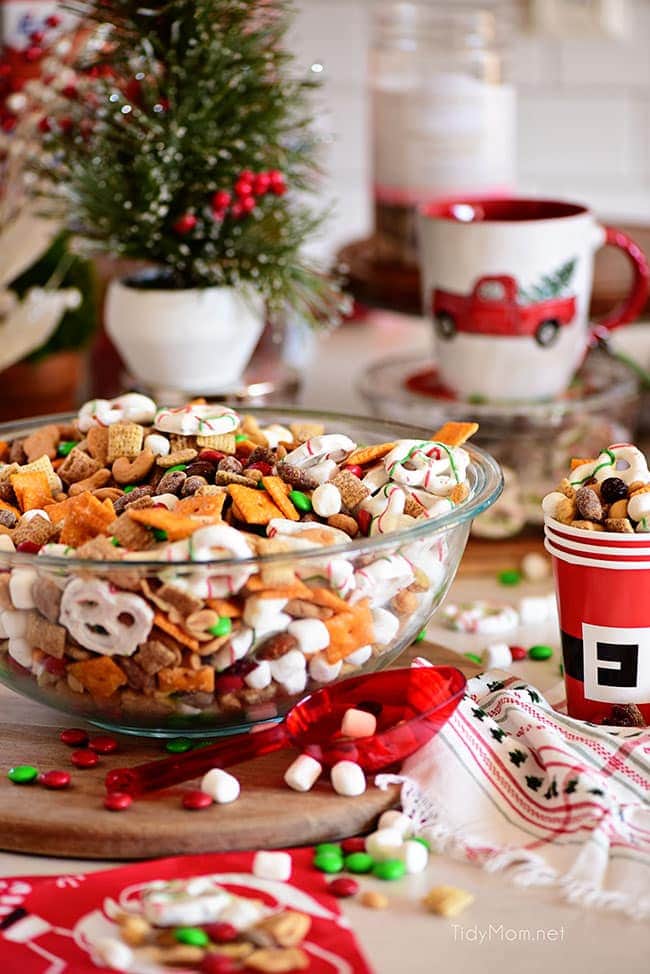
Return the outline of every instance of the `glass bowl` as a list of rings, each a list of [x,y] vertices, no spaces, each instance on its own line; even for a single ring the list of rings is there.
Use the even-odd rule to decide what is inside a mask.
[[[0,551],[0,624],[5,628],[0,643],[0,680],[11,689],[68,714],[118,732],[163,736],[203,736],[247,730],[254,724],[279,717],[311,689],[347,676],[381,669],[392,663],[413,640],[445,597],[462,557],[472,520],[497,499],[503,487],[498,463],[481,449],[465,443],[471,461],[468,471],[469,497],[438,519],[421,519],[404,531],[352,540],[340,545],[246,559],[182,562],[144,560],[114,561]],[[319,619],[345,640],[348,651],[340,666],[320,667],[296,693],[274,680],[259,690],[244,683],[260,641],[288,625],[285,609]],[[199,572],[203,582],[229,579],[239,594],[219,606],[219,613],[232,612],[232,632],[205,654],[184,617],[164,615],[152,596],[161,581],[180,587]],[[396,423],[318,412],[277,408],[246,410],[261,423],[322,422],[328,432],[344,433],[357,443],[369,445],[402,438],[423,439],[423,430]],[[75,636],[81,623],[102,634],[100,607],[104,613],[104,627],[125,626],[119,655],[107,655],[83,647]],[[147,613],[157,612],[147,646],[155,635],[157,653],[165,657],[163,670],[153,651],[147,650],[147,670],[129,660],[139,641],[138,627],[144,602]],[[21,437],[48,423],[68,423],[72,417],[59,415],[0,425],[0,441]],[[23,633],[33,632],[30,669],[24,668],[8,653],[9,636]],[[340,578],[352,574],[365,581],[361,606],[351,591],[343,599]],[[255,629],[253,646],[231,650],[243,616]],[[73,593],[80,608],[77,619],[61,610],[61,601]],[[305,585],[318,593],[307,605],[299,596]],[[212,611],[216,603],[208,597],[193,612]],[[275,622],[264,619],[264,612],[275,612]]]

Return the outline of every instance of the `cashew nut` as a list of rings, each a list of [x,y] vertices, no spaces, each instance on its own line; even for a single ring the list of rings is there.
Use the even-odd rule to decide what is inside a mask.
[[[155,460],[154,454],[149,450],[143,450],[133,461],[129,461],[127,457],[121,457],[114,461],[112,468],[112,475],[117,484],[130,484],[137,483],[143,480],[151,470]]]

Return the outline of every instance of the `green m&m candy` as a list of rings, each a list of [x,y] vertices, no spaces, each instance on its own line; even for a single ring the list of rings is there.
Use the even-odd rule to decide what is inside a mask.
[[[206,947],[210,941],[208,935],[203,929],[196,927],[179,927],[174,930],[174,937],[180,943],[193,946],[202,947]]]
[[[210,634],[216,637],[221,637],[229,634],[232,629],[232,622],[230,618],[226,616],[221,616],[216,624],[207,629]]]
[[[328,874],[341,872],[344,867],[344,863],[343,858],[340,852],[322,852],[314,857],[313,864],[316,869],[320,871]]]
[[[477,653],[468,652],[463,655],[471,661],[479,665],[483,664],[482,663],[482,659]]]
[[[28,784],[34,781],[38,776],[39,772],[36,767],[28,765],[18,765],[9,769],[7,776],[10,781],[16,784]]]
[[[323,854],[334,854],[338,856],[342,855],[341,846],[337,843],[320,843],[314,847],[314,854],[317,856]]]
[[[396,859],[391,859],[375,863],[372,870],[372,874],[377,878],[389,881],[400,879],[405,875],[406,869],[404,862]]]
[[[172,739],[166,742],[165,746],[165,750],[170,753],[184,753],[192,749],[192,743],[189,739],[180,737]]]
[[[312,511],[312,504],[311,500],[304,492],[297,490],[293,490],[287,495],[297,510],[304,513],[308,513]]]
[[[426,627],[425,627],[418,633],[414,640],[414,643],[418,643],[422,641],[426,638]]]
[[[529,658],[536,661],[542,661],[551,658],[553,655],[553,650],[550,646],[539,644],[541,645],[535,645],[529,648],[528,653]]]
[[[498,580],[501,585],[508,586],[513,586],[517,585],[521,582],[522,578],[521,572],[516,569],[510,569],[499,572]]]
[[[374,860],[371,855],[365,852],[350,853],[346,858],[344,862],[346,871],[356,874],[362,874],[369,873],[372,869],[374,865]]]
[[[77,441],[63,441],[58,444],[57,451],[58,455],[62,457],[66,457],[77,445]]]
[[[171,466],[167,468],[166,473],[181,471],[185,471],[187,467],[187,464],[177,464]]]

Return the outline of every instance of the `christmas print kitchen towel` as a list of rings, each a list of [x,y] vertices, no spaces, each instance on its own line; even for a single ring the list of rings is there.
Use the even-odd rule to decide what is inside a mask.
[[[405,762],[401,775],[379,775],[377,784],[402,781],[402,806],[436,848],[494,871],[508,869],[509,879],[523,886],[556,885],[566,899],[575,903],[620,910],[638,919],[650,917],[650,729],[602,727],[578,721],[554,710],[541,693],[508,672],[492,671],[468,680],[466,697],[438,736]]]

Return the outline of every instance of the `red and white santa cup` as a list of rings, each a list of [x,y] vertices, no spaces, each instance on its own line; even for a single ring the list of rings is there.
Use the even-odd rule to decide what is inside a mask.
[[[650,723],[650,535],[591,532],[569,526],[545,517],[545,546],[552,558],[560,622],[568,712],[573,717],[599,723],[610,716],[614,705],[636,704]]]

